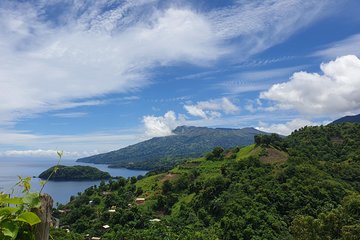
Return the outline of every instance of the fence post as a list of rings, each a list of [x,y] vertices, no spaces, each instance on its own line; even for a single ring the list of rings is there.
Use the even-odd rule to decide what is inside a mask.
[[[35,225],[35,239],[38,240],[49,240],[50,231],[50,227],[52,222],[52,212],[53,200],[51,196],[47,194],[41,194],[40,199],[41,203],[41,207],[37,209],[34,209],[34,213],[38,215],[38,216],[41,220],[41,223]]]

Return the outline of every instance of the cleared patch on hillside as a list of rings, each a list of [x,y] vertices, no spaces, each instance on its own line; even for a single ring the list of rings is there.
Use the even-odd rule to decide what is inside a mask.
[[[338,137],[332,137],[331,140],[332,143],[335,144],[339,144],[339,145],[343,144],[344,140],[342,138]]]
[[[160,181],[160,182],[164,182],[164,181],[173,179],[181,175],[179,174],[173,173],[169,173],[165,175]]]
[[[261,156],[260,156],[259,160],[263,163],[271,164],[276,163],[280,163],[284,162],[288,160],[288,155],[287,153],[274,148],[265,148],[265,155]]]

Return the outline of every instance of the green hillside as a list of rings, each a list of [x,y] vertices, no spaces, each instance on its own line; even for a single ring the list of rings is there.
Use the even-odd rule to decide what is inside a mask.
[[[201,158],[189,160],[167,172],[160,174],[150,174],[139,181],[135,178],[125,179],[121,178],[108,184],[103,183],[96,187],[89,188],[82,194],[72,199],[70,203],[59,208],[67,211],[58,212],[56,216],[60,218],[60,224],[70,229],[71,233],[66,233],[62,230],[54,230],[53,235],[60,239],[82,239],[87,233],[89,237],[100,236],[104,239],[220,239],[228,240],[239,239],[312,239],[316,240],[329,239],[360,239],[360,124],[346,123],[315,127],[306,127],[295,132],[285,139],[275,135],[255,137],[256,144],[241,148],[226,149],[216,148]],[[145,197],[145,203],[138,204],[134,201],[138,197]],[[91,200],[95,204],[87,204]]]
[[[78,161],[82,162],[110,164],[111,167],[123,167],[135,169],[155,170],[165,170],[170,169],[185,158],[190,158],[199,157],[204,153],[209,151],[216,146],[220,146],[224,148],[229,148],[235,146],[245,146],[253,143],[254,136],[258,134],[267,134],[253,128],[231,129],[219,128],[215,129],[203,127],[196,127],[182,126],[176,128],[171,136],[153,138],[149,140],[114,151],[80,159]]]
[[[48,179],[51,175],[50,180],[55,181],[74,181],[91,180],[95,180],[108,179],[111,177],[109,173],[105,172],[102,171],[94,167],[86,166],[68,166],[58,165],[60,166],[55,166],[48,169],[43,172],[39,175],[39,178],[44,179]],[[55,167],[56,168],[58,169],[53,173]]]

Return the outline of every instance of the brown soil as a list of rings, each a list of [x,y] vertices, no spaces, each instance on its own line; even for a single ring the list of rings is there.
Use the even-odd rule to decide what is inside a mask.
[[[280,163],[285,162],[288,158],[288,154],[282,151],[272,148],[266,148],[267,156],[262,156],[260,157],[260,161],[263,163],[271,163],[269,164],[276,163]]]
[[[163,177],[160,181],[160,182],[164,182],[164,181],[173,179],[180,175],[181,174],[177,174],[169,173]]]

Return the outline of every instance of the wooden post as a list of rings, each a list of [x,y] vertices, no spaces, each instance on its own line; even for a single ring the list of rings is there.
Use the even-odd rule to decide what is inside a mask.
[[[50,231],[50,227],[52,222],[52,212],[53,200],[51,196],[47,194],[41,194],[40,199],[41,203],[41,207],[32,211],[41,219],[41,223],[35,225],[35,239],[38,240],[49,240]]]

